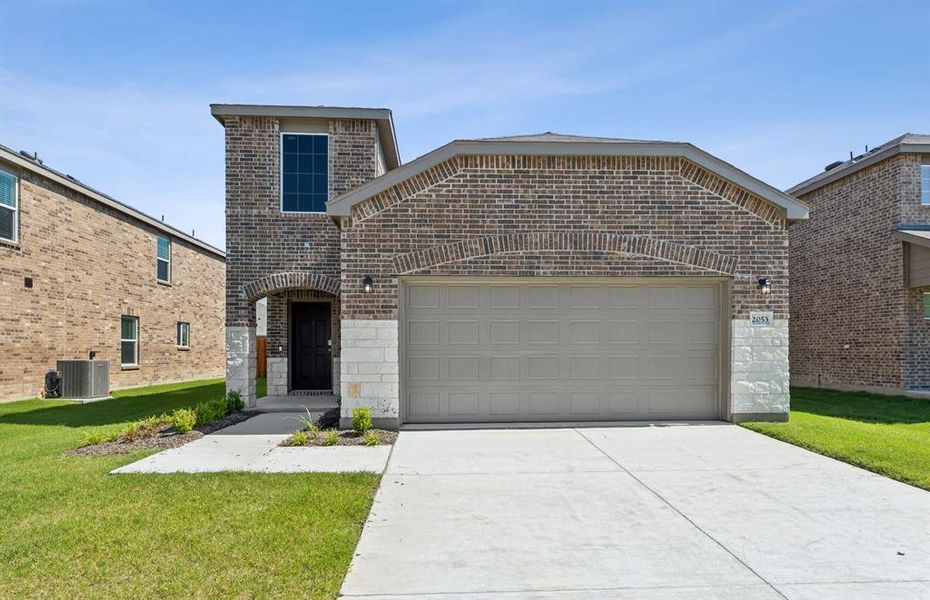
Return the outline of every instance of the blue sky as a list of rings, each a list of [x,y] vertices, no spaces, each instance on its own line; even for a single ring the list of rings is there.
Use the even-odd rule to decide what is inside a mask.
[[[930,133],[930,2],[583,3],[304,3],[57,2],[7,3],[0,35],[0,144],[38,152],[46,163],[145,211],[223,247],[224,174],[222,128],[208,113],[211,102],[371,106],[392,108],[402,157],[406,162],[453,139],[551,131],[589,135],[690,141],[781,189],[798,182],[833,161],[908,131]]]

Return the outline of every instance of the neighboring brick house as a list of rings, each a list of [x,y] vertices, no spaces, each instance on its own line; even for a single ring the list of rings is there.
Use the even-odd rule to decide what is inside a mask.
[[[0,402],[38,396],[46,373],[60,359],[85,359],[93,349],[98,360],[109,360],[111,389],[224,375],[223,301],[225,253],[88,187],[72,177],[49,168],[37,158],[0,146],[0,304],[5,308],[0,314]]]
[[[806,218],[806,205],[689,144],[550,135],[455,141],[401,167],[389,110],[231,105],[212,105],[212,114],[226,129],[227,197],[227,385],[254,403],[255,300],[268,296],[269,395],[331,390],[340,396],[344,421],[356,406],[368,406],[381,426],[417,423],[690,419],[787,419],[788,406],[788,221]]]
[[[887,392],[930,391],[930,135],[906,134],[847,161],[830,164],[823,172],[787,190],[810,205],[810,220],[794,223],[790,229],[791,309],[791,379],[795,385]]]

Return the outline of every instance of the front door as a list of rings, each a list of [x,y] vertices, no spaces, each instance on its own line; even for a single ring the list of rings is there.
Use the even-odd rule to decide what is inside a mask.
[[[331,306],[329,302],[303,302],[291,304],[291,368],[291,390],[326,390],[332,387],[331,370],[332,365],[331,350]]]

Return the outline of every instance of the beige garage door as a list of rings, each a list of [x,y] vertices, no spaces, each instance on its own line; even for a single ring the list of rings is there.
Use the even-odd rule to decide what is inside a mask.
[[[403,311],[402,355],[405,422],[424,423],[607,420],[709,419],[719,417],[721,354],[720,339],[722,287],[719,282],[665,279],[605,282],[582,279],[544,281],[503,279],[463,280],[419,278],[405,282],[402,293]]]

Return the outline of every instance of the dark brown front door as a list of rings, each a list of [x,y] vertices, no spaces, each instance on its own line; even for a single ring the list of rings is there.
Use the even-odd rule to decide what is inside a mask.
[[[295,390],[323,390],[330,389],[332,384],[331,373],[332,362],[331,353],[331,305],[327,302],[292,303],[291,314],[292,327],[291,332],[291,388]]]

